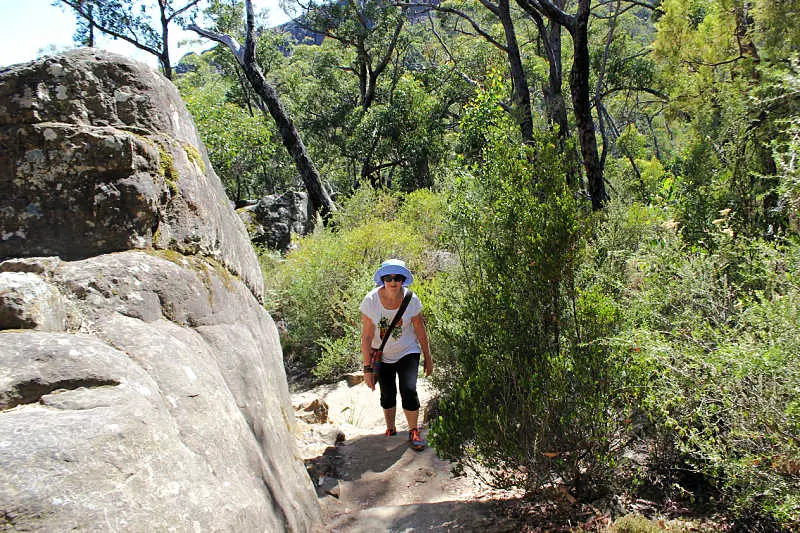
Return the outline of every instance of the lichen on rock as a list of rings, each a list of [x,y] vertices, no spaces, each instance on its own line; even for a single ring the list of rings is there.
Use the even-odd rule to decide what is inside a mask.
[[[11,202],[0,213],[0,257],[54,255],[75,259],[105,253],[153,246],[212,257],[241,278],[257,298],[263,298],[263,282],[257,258],[249,244],[245,227],[229,206],[223,187],[208,161],[206,152],[189,113],[172,83],[140,63],[98,50],[80,49],[25,64],[9,67],[0,72],[0,101],[7,102],[0,110],[0,141],[9,155],[0,159],[0,190],[7,191]],[[37,189],[38,202],[26,202],[31,186]],[[107,198],[114,201],[107,207],[101,202]]]

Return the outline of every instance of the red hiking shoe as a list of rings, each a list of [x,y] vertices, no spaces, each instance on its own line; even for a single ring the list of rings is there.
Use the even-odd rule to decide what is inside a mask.
[[[385,434],[388,438],[397,434],[397,432],[395,428],[391,428],[393,429],[386,429]]]
[[[411,448],[415,451],[421,451],[426,447],[426,443],[421,437],[420,432],[418,428],[413,428],[409,430],[409,439]]]

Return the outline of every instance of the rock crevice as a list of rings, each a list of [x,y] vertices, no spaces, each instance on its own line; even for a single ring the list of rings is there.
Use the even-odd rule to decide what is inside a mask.
[[[86,378],[76,379],[64,379],[53,382],[43,382],[39,378],[15,384],[7,390],[3,392],[3,396],[0,396],[0,411],[10,409],[20,405],[39,403],[43,396],[62,390],[73,390],[81,388],[94,388],[108,386],[118,386],[120,382],[109,379]]]

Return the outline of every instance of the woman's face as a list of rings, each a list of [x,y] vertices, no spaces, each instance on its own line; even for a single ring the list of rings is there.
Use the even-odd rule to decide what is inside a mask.
[[[381,278],[383,282],[385,287],[391,290],[397,290],[402,287],[402,283],[407,279],[404,276],[397,274],[394,275],[386,275]]]

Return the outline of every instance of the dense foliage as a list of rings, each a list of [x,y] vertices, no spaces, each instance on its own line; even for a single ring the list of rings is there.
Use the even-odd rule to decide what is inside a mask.
[[[432,424],[433,441],[438,451],[462,464],[487,466],[494,482],[502,486],[520,486],[532,491],[558,478],[585,496],[611,467],[612,438],[619,430],[621,414],[613,409],[622,374],[604,342],[618,318],[614,305],[602,292],[576,287],[576,270],[583,246],[582,224],[587,222],[573,191],[567,186],[565,167],[555,138],[544,133],[525,146],[514,136],[511,122],[498,106],[499,84],[492,83],[464,113],[462,135],[481,146],[475,157],[470,157],[449,198],[451,228],[447,235],[460,260],[461,268],[450,275],[448,293],[456,296],[459,305],[452,307],[445,332],[454,356],[450,376],[442,381],[441,416]]]
[[[292,364],[313,372],[320,380],[335,379],[345,372],[356,370],[361,366],[359,305],[366,294],[374,285],[372,276],[377,266],[388,257],[403,258],[417,275],[413,290],[423,296],[428,289],[427,282],[435,269],[437,258],[427,253],[434,249],[438,238],[437,215],[442,209],[441,199],[424,189],[405,195],[377,192],[365,186],[347,201],[336,215],[335,229],[320,228],[313,234],[297,240],[297,248],[284,257],[265,260],[266,278],[272,296],[266,306],[286,330],[283,339],[284,349]]]

